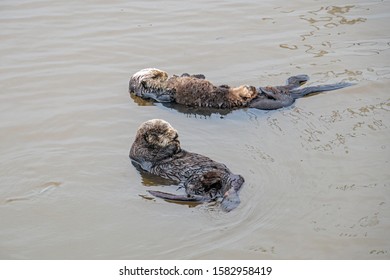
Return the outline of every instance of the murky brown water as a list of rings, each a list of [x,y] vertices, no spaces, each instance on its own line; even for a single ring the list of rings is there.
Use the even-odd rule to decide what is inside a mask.
[[[0,134],[0,259],[315,259],[389,259],[390,255],[390,121],[389,117],[390,55],[390,6],[389,1],[302,1],[167,1],[63,1],[1,0],[0,5]],[[211,205],[192,207],[143,198],[148,188],[161,189],[158,183],[142,178],[128,160],[128,152],[139,123],[152,118],[163,118],[178,129],[183,147],[227,164],[233,172],[244,175],[246,182],[241,193],[242,205],[228,214]],[[203,73],[214,83],[265,85],[283,83],[289,75],[305,73],[311,76],[311,84],[337,82],[343,80],[357,82],[354,87],[298,100],[292,107],[277,111],[239,110],[226,115],[185,113],[156,104],[145,103],[141,106],[128,96],[128,80],[131,74],[145,67],[157,67],[176,74],[184,72]]]

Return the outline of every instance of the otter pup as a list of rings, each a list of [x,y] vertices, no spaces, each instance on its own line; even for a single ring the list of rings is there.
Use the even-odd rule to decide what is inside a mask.
[[[154,196],[165,199],[179,201],[193,201],[204,202],[222,199],[221,204],[222,209],[226,211],[230,211],[238,206],[240,202],[238,193],[244,181],[242,176],[233,174],[224,164],[216,162],[205,156],[181,149],[177,131],[166,121],[158,119],[153,119],[143,123],[138,129],[136,135],[135,140],[131,147],[129,155],[134,164],[143,170],[152,174],[168,179],[173,180],[185,189],[185,195],[179,195],[156,191],[148,191]]]
[[[180,76],[175,75],[169,78],[167,73],[161,70],[154,68],[147,68],[136,73],[130,78],[129,87],[129,92],[141,97],[153,99],[159,102],[175,102],[184,105],[193,107],[226,108],[246,107],[252,99],[257,96],[257,91],[255,87],[245,85],[233,88],[226,85],[216,86],[205,79],[204,75],[200,74],[196,75],[190,75],[186,73]]]
[[[200,74],[196,75],[190,75],[186,73],[180,76],[175,75],[171,77],[164,71],[154,68],[148,68],[139,71],[130,78],[129,85],[129,91],[137,96],[148,99],[152,99],[161,102],[173,102],[192,107],[198,107],[232,109],[247,107],[265,110],[272,110],[290,106],[299,98],[312,93],[317,93],[325,91],[330,91],[350,86],[353,84],[344,82],[333,84],[314,86],[298,89],[310,79],[307,75],[299,75],[288,78],[286,86],[260,87],[256,88],[252,86],[244,85],[237,87],[230,87],[226,85],[216,86],[205,79],[204,75]]]

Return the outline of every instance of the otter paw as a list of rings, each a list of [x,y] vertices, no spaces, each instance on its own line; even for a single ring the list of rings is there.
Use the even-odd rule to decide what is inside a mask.
[[[257,91],[255,87],[251,86],[244,85],[246,86],[241,86],[239,92],[238,90],[238,95],[241,99],[245,101],[250,100],[257,96]]]

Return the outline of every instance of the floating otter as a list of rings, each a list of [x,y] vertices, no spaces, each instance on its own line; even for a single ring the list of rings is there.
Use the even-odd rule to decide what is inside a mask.
[[[230,87],[226,85],[216,86],[206,80],[204,75],[200,74],[196,75],[190,75],[186,73],[180,76],[174,75],[171,77],[164,71],[154,68],[148,68],[139,71],[130,78],[129,85],[129,92],[142,98],[151,99],[160,102],[173,102],[191,107],[202,107],[222,109],[233,109],[245,107],[255,108],[265,110],[272,110],[287,107],[293,104],[295,100],[308,94],[334,90],[343,88],[353,85],[344,81],[340,83],[298,88],[309,80],[308,75],[300,75],[289,77],[285,86],[260,87],[256,88],[252,86],[244,85],[237,87]]]
[[[135,165],[145,171],[163,178],[172,180],[185,189],[185,195],[179,195],[157,191],[148,191],[153,195],[160,198],[176,201],[190,201],[205,202],[221,199],[221,206],[223,210],[230,211],[238,206],[240,202],[238,193],[244,182],[243,176],[233,174],[224,164],[216,162],[205,156],[198,154],[189,152],[181,149],[177,131],[166,121],[158,119],[155,119],[142,123],[138,130],[129,155]]]
[[[205,79],[204,75],[200,74],[196,75],[190,75],[186,73],[179,77],[175,75],[169,78],[167,73],[158,69],[152,68],[148,68],[135,73],[131,78],[129,84],[129,92],[141,97],[153,99],[159,102],[175,102],[184,105],[194,107],[225,108],[247,107],[251,99],[257,97],[257,91],[255,87],[245,85],[233,88],[226,85],[216,86]]]

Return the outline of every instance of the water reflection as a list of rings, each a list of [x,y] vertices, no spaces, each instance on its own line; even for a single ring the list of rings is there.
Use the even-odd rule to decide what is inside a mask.
[[[179,187],[176,182],[172,180],[166,179],[156,175],[146,172],[140,168],[138,164],[132,161],[133,166],[135,167],[141,176],[142,185],[148,188],[151,187],[158,187],[163,188],[163,192],[176,193],[180,192],[185,195],[184,189]],[[191,208],[197,206],[203,202],[189,201],[181,201],[165,200],[165,201],[181,205],[185,205]],[[156,201],[157,199],[156,197],[151,195],[148,193],[139,194],[139,196],[146,200],[151,200]]]
[[[154,106],[154,101],[142,98],[133,94],[130,94],[130,98],[139,106]]]
[[[350,19],[346,18],[347,14],[351,12],[351,10],[356,9],[356,7],[352,5],[346,6],[336,6],[322,7],[318,10],[309,12],[310,16],[306,15],[301,15],[300,18],[306,21],[315,29],[307,34],[301,35],[302,41],[304,41],[310,37],[319,37],[328,36],[341,35],[341,33],[334,34],[333,32],[323,32],[324,28],[327,29],[337,28],[341,25],[351,25],[365,22],[366,18],[359,17]],[[325,41],[327,42],[322,42],[321,46],[315,45],[305,44],[306,52],[314,55],[314,57],[321,57],[329,53],[332,48],[331,42]]]
[[[328,13],[336,17],[340,24],[348,24],[350,25],[362,22],[364,22],[368,19],[360,17],[352,19],[349,20],[341,14],[347,14],[352,9],[356,7],[353,5],[346,5],[348,6],[341,7],[335,6],[331,6],[326,8],[327,12]],[[337,25],[338,24],[334,25],[337,26]]]
[[[168,108],[176,110],[177,112],[185,114],[187,117],[194,116],[194,117],[199,116],[206,117],[210,117],[215,114],[220,116],[220,118],[222,118],[227,115],[233,112],[234,110],[232,109],[221,109],[207,108],[195,107],[197,108],[189,107],[184,105],[173,103],[165,103],[162,105]],[[235,110],[243,109],[239,108]]]
[[[149,172],[144,171],[136,162],[132,161],[131,162],[132,164],[137,170],[141,176],[142,183],[143,185],[148,187],[153,186],[168,186],[177,185],[177,183],[172,180],[166,179],[156,175],[152,174]]]
[[[130,94],[131,99],[139,106],[162,106],[176,111],[180,113],[184,114],[188,117],[203,117],[205,118],[210,117],[213,115],[220,115],[221,118],[233,112],[233,109],[223,109],[205,108],[189,107],[184,105],[173,103],[160,103],[149,99],[144,99],[140,97]]]
[[[266,1],[261,4],[254,0],[226,5],[226,1],[168,1],[156,8],[151,1],[140,1],[137,5],[103,1],[99,4],[74,5],[78,1],[60,1],[54,6],[48,1],[25,0],[21,6],[9,1],[0,1],[2,43],[0,47],[3,64],[8,66],[1,70],[1,163],[1,257],[9,259],[225,259],[303,258],[336,259],[390,259],[389,232],[389,120],[390,102],[387,92],[390,80],[388,21],[388,1],[362,2],[353,6],[345,2],[329,7],[316,1]],[[146,65],[166,68],[176,73],[181,69],[206,70],[218,81],[282,81],[295,71],[309,72],[318,84],[350,79],[359,81],[359,85],[344,92],[303,100],[288,108],[276,111],[245,109],[233,111],[197,111],[176,105],[168,107],[128,95],[124,89],[129,69],[140,69]],[[187,130],[187,145],[226,163],[246,178],[240,208],[226,215],[218,205],[203,204],[191,209],[152,197],[146,190],[157,189],[176,193],[178,185],[135,169],[128,159],[129,139],[143,120],[155,117],[166,118]]]
[[[232,109],[222,109],[190,107],[184,105],[173,103],[159,103],[152,100],[146,100],[140,97],[131,94],[130,96],[133,101],[140,106],[151,106],[160,105],[186,115],[188,117],[202,117],[207,118],[213,115],[219,115],[221,119],[235,110]]]
[[[326,37],[338,35],[342,35],[344,29],[338,29],[342,25],[353,25],[366,22],[367,19],[362,17],[349,17],[351,13],[359,8],[351,4],[345,6],[334,6],[322,7],[316,10],[310,11],[303,15],[298,16],[300,19],[305,21],[315,30],[299,35],[302,41],[310,41],[311,38]],[[286,49],[293,50],[304,48],[306,53],[311,54],[315,57],[321,57],[330,53],[333,46],[328,40],[318,44],[318,39],[315,38],[316,44],[311,44],[307,43],[301,46],[297,44],[280,44],[279,46]]]
[[[390,100],[389,99],[386,101],[357,108],[348,108],[342,111],[334,110],[327,115],[321,115],[317,120],[312,117],[310,123],[307,122],[300,130],[300,137],[302,141],[302,145],[305,149],[323,152],[329,152],[333,153],[340,150],[348,154],[350,149],[349,145],[352,138],[367,136],[367,131],[378,131],[387,129],[386,120],[375,117],[379,111],[389,112]],[[333,127],[330,131],[330,124],[340,123],[340,122],[344,123],[348,122],[349,125],[343,127],[343,129],[339,131]],[[293,118],[296,114],[296,109],[290,112],[285,113]]]
[[[301,15],[300,18],[307,21],[307,22],[318,30],[319,30],[323,27],[331,28],[336,27],[343,24],[353,25],[353,24],[365,22],[368,19],[360,17],[349,19],[346,18],[346,14],[348,14],[351,10],[357,7],[351,5],[347,6],[336,6],[322,7],[318,10],[309,12],[310,15],[313,15],[313,18],[306,15]],[[325,23],[322,26],[321,23]]]

